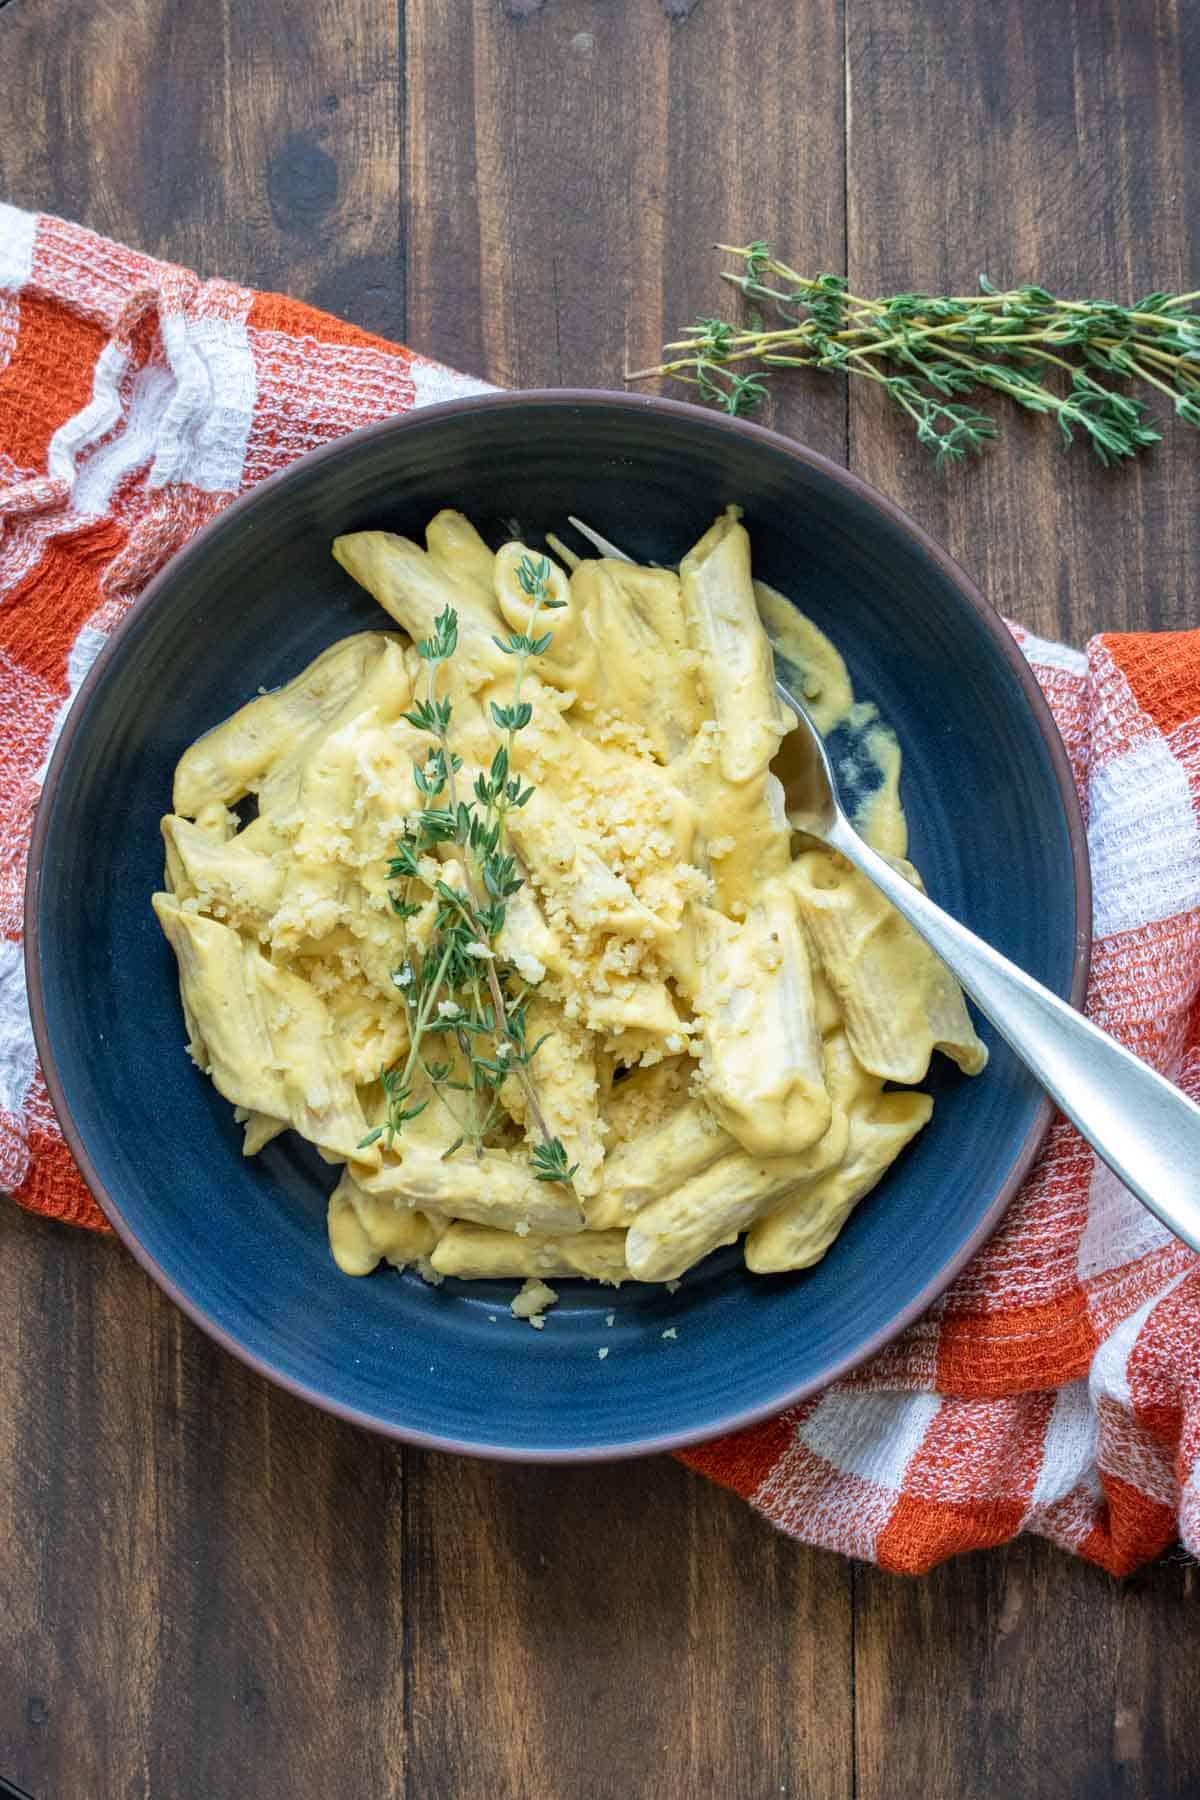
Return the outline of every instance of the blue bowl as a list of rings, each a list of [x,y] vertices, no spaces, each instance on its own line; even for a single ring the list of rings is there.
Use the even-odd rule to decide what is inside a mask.
[[[262,688],[284,682],[336,637],[380,623],[376,606],[331,560],[335,535],[374,525],[416,535],[437,508],[453,503],[499,542],[512,519],[531,540],[578,512],[642,560],[672,561],[729,500],[744,506],[758,575],[795,598],[843,651],[859,695],[874,699],[901,739],[913,854],[935,898],[1056,992],[1079,1000],[1086,974],[1090,896],[1082,825],[1064,751],[1044,702],[1005,628],[956,566],[896,507],[824,458],[762,429],[668,401],[567,391],[468,399],[370,428],[314,453],[227,508],[151,584],[97,661],[70,715],[49,769],[34,836],[28,887],[28,975],[36,1036],[52,1099],[81,1171],[118,1232],[163,1288],[217,1340],[290,1390],[363,1425],[427,1446],[535,1460],[614,1457],[678,1446],[751,1422],[808,1394],[869,1356],[924,1310],[995,1227],[1044,1136],[1051,1109],[1006,1047],[985,1028],[992,1062],[975,1083],[939,1066],[934,1120],[811,1272],[752,1278],[734,1247],[715,1253],[671,1295],[661,1287],[604,1289],[569,1280],[540,1334],[508,1314],[514,1283],[427,1285],[413,1273],[346,1279],[327,1251],[324,1210],[334,1173],[290,1133],[247,1162],[230,1107],[187,1060],[173,959],[148,906],[161,877],[160,823],[181,749]]]

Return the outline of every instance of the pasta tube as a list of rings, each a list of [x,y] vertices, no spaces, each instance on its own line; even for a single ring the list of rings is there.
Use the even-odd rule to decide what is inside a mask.
[[[544,561],[547,571],[547,593],[552,605],[544,614],[540,609],[534,633],[538,636],[551,629],[556,639],[571,632],[575,622],[570,602],[570,586],[568,578],[555,562],[515,540],[504,545],[493,560],[493,586],[496,603],[506,623],[517,633],[526,633],[531,614],[533,598],[522,585],[520,575],[523,564],[530,563],[540,571]],[[539,657],[539,674],[543,666]]]
[[[367,993],[360,982],[350,979],[343,973],[324,1000],[340,1046],[340,1055],[352,1080],[361,1085],[374,1081],[382,1068],[390,1068],[407,1049],[409,1040],[407,1020],[393,983],[386,995]]]
[[[226,842],[239,831],[239,822],[237,814],[219,801],[212,801],[201,807],[197,813],[194,821],[197,827],[216,842]]]
[[[755,1274],[807,1268],[821,1259],[842,1228],[851,1210],[877,1183],[894,1160],[929,1119],[933,1103],[929,1096],[920,1093],[891,1091],[878,1094],[851,1115],[846,1160],[822,1178],[808,1185],[751,1226],[745,1245],[745,1264]]]
[[[439,1240],[431,1258],[433,1268],[442,1275],[478,1279],[579,1276],[615,1285],[630,1278],[625,1261],[625,1234],[621,1231],[587,1233],[574,1237],[554,1237],[531,1233],[524,1236],[480,1225],[453,1222]]]
[[[726,782],[744,784],[764,774],[791,722],[775,694],[773,655],[756,606],[751,575],[749,538],[734,507],[723,513],[680,564],[681,594],[691,642],[699,657],[699,672],[718,730],[720,771]]]
[[[560,1183],[537,1181],[524,1160],[501,1150],[487,1150],[478,1159],[465,1150],[449,1161],[407,1129],[397,1142],[398,1159],[385,1158],[374,1171],[355,1164],[351,1174],[360,1188],[369,1194],[422,1210],[434,1209],[465,1220],[520,1233],[531,1231],[552,1235],[569,1235],[584,1228],[577,1197]]]
[[[758,1159],[736,1150],[634,1214],[626,1236],[626,1260],[631,1273],[639,1280],[656,1281],[675,1279],[717,1247],[733,1242],[758,1215],[801,1183],[837,1163],[847,1148],[848,1122],[839,1109],[823,1138],[803,1156]]]
[[[594,1037],[578,1021],[567,1018],[559,1005],[536,995],[528,1004],[525,1017],[526,1043],[532,1047],[540,1042],[531,1066],[542,1113],[551,1134],[563,1141],[568,1165],[578,1165],[572,1184],[581,1197],[597,1192],[604,1149],[600,1128]],[[506,1083],[505,1096],[511,1114],[525,1124],[527,1141],[538,1141],[533,1122],[526,1117],[524,1093],[515,1075]]]
[[[250,1157],[256,1155],[268,1144],[288,1128],[286,1120],[272,1118],[267,1115],[238,1108],[234,1115],[244,1125],[243,1156]]]
[[[579,831],[567,808],[548,788],[540,788],[527,806],[509,814],[509,834],[540,893],[557,903],[579,930],[607,932],[650,942],[665,938],[665,928],[652,912],[639,901],[625,876],[614,871]],[[546,908],[553,924],[553,910]]]
[[[426,525],[426,548],[437,563],[459,580],[470,580],[485,602],[493,593],[494,555],[471,523],[462,513],[444,508]]]
[[[337,1053],[329,1016],[317,993],[299,976],[270,962],[229,927],[179,905],[171,895],[153,895],[155,913],[176,954],[184,1003],[202,1041],[212,1081],[226,1098],[250,1111],[285,1120],[317,1147],[343,1159],[352,1156],[367,1127],[352,1078]]]
[[[256,928],[275,912],[283,886],[283,871],[273,859],[248,847],[240,836],[221,843],[186,819],[169,813],[161,822],[171,891],[179,898],[192,897],[237,921],[250,921]]]
[[[182,755],[175,773],[173,811],[190,818],[215,801],[227,806],[256,790],[269,769],[285,754],[293,754],[336,716],[348,699],[360,690],[366,672],[381,655],[389,639],[381,632],[363,632],[336,642],[284,688],[255,699],[192,744]]]
[[[909,1084],[924,1080],[933,1051],[939,1048],[967,1074],[977,1074],[987,1063],[987,1051],[971,1025],[962,993],[953,976],[875,887],[850,864],[826,851],[809,851],[796,858],[789,877],[825,975],[843,1011],[850,1044],[859,1063],[881,1078]],[[903,873],[916,882],[912,865],[900,864]]]
[[[382,1259],[400,1269],[430,1254],[438,1240],[438,1231],[427,1215],[365,1193],[347,1168],[342,1175],[328,1202],[327,1220],[330,1248],[338,1268],[352,1277],[370,1274]]]
[[[568,613],[553,616],[554,642],[539,663],[539,675],[553,685],[576,693],[581,711],[608,710],[621,716],[641,729],[662,764],[682,756],[704,722],[694,667],[696,656],[689,648],[676,574],[608,560],[590,560],[580,563],[570,580]],[[558,626],[565,615],[570,628]]]
[[[298,820],[298,802],[301,783],[311,760],[319,753],[322,741],[358,720],[364,727],[390,721],[398,732],[406,729],[394,724],[412,702],[412,684],[403,649],[394,637],[386,637],[382,653],[364,672],[361,680],[332,717],[321,720],[267,770],[257,790],[260,816],[269,816],[281,831],[293,830]]]
[[[349,891],[357,886],[357,876],[348,870],[340,856],[350,848],[358,770],[359,724],[355,721],[329,733],[313,750],[300,775],[297,808],[300,816],[288,859],[279,903],[268,928],[277,951],[294,951],[304,940],[319,940],[335,928],[343,916]]]
[[[534,986],[541,982],[548,971],[559,977],[566,976],[567,963],[560,938],[548,925],[531,886],[527,883],[507,899],[505,922],[496,942],[497,953],[515,966],[522,979]]]
[[[695,1006],[702,1022],[704,1095],[721,1125],[755,1156],[797,1154],[819,1139],[830,1126],[831,1102],[825,1084],[808,951],[790,890],[784,882],[768,883],[743,925],[737,928],[710,914],[711,941]]]
[[[652,1046],[661,1054],[662,1047],[681,1034],[681,1020],[669,988],[664,981],[657,978],[605,978],[602,986],[589,985],[582,1000],[583,1018],[590,1030],[608,1034],[615,1049],[624,1059],[634,1060]]]
[[[713,886],[714,904],[736,917],[754,900],[762,883],[787,869],[791,838],[780,785],[768,770],[783,735],[793,724],[775,696],[773,654],[760,620],[750,578],[748,539],[731,508],[681,564],[682,590],[708,716],[678,768],[679,779],[697,805],[703,824],[703,858]]]
[[[458,642],[454,660],[454,680],[464,691],[473,691],[496,679],[508,680],[510,659],[494,642],[495,634],[503,632],[503,620],[494,602],[471,579],[402,536],[380,531],[364,531],[336,538],[333,545],[334,558],[417,641],[432,636],[437,618],[449,605],[458,616]]]
[[[722,1128],[703,1100],[692,1099],[667,1116],[656,1128],[617,1148],[606,1161],[599,1190],[585,1207],[590,1230],[625,1225],[637,1210],[671,1191],[721,1157],[738,1150],[737,1142]]]

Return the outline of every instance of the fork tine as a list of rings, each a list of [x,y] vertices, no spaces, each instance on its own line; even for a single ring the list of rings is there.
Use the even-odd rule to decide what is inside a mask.
[[[633,562],[631,557],[573,515],[568,515],[569,522],[574,529],[605,557],[626,562]]]

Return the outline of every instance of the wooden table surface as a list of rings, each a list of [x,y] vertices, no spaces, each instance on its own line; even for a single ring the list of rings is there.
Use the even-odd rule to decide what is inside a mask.
[[[0,1208],[0,1770],[44,1800],[386,1800],[393,1796],[811,1796],[811,1800],[1199,1794],[1197,1572],[1176,1555],[1121,1586],[1037,1542],[966,1558],[914,1582],[786,1542],[737,1502],[665,1459],[579,1470],[489,1466],[396,1448],[306,1408],[224,1355],[177,1313],[116,1244],[54,1227]],[[678,325],[721,304],[710,240],[767,236],[803,267],[850,271],[858,288],[970,286],[978,272],[1121,296],[1195,285],[1200,267],[1200,9],[1182,0],[342,0],[334,7],[287,0],[0,0],[0,197],[66,215],[205,272],[288,291],[505,384],[615,385]],[[1193,625],[1200,560],[1199,445],[1181,433],[1138,468],[1105,473],[1081,450],[1063,455],[1046,424],[1006,418],[1004,440],[966,474],[941,475],[874,399],[807,377],[777,407],[776,422],[879,484],[945,542],[1006,612],[1079,644],[1093,628]]]

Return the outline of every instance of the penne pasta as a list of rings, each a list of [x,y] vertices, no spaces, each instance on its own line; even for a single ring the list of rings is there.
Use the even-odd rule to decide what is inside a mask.
[[[680,590],[690,641],[698,656],[698,676],[717,730],[719,768],[725,780],[738,786],[764,774],[791,722],[776,696],[771,649],[758,615],[752,583],[749,536],[732,506],[720,517],[680,564]]]
[[[844,1113],[837,1113],[822,1138],[804,1155],[794,1157],[756,1158],[735,1150],[641,1209],[631,1220],[626,1238],[626,1260],[631,1273],[639,1280],[656,1281],[674,1280],[716,1248],[732,1242],[765,1210],[803,1183],[836,1164],[846,1151],[849,1127]]]
[[[729,508],[681,563],[681,593],[707,717],[690,747],[679,774],[703,821],[703,864],[712,881],[714,905],[732,917],[742,916],[764,882],[788,869],[791,836],[780,786],[768,768],[781,740],[794,724],[775,694],[772,651],[760,618],[750,571],[748,539],[735,508]]]
[[[705,720],[695,673],[696,656],[689,646],[676,574],[608,560],[581,562],[571,576],[567,630],[554,621],[555,637],[540,672],[545,680],[578,696],[575,708],[584,715],[611,714],[638,723],[657,759],[667,765],[684,754]]]
[[[968,1075],[982,1071],[988,1053],[972,1027],[960,988],[945,966],[867,880],[849,864],[827,851],[809,851],[797,858],[789,877],[827,980],[844,1014],[850,1044],[862,1065],[884,1079],[911,1084],[925,1078],[934,1049],[942,1050]],[[907,864],[899,865],[915,881],[917,873]]]
[[[513,815],[509,826],[512,840],[553,924],[555,911],[575,930],[585,932],[601,930],[611,934],[651,942],[665,937],[665,927],[637,897],[626,876],[613,868],[586,839],[582,839],[566,806],[548,789],[541,789],[527,808]]]
[[[244,1126],[243,1155],[249,1157],[256,1155],[269,1143],[288,1129],[288,1122],[284,1119],[273,1118],[261,1113],[252,1112],[246,1113],[242,1108],[235,1108],[235,1116]]]
[[[487,1150],[478,1158],[464,1152],[447,1162],[439,1151],[406,1139],[398,1157],[386,1156],[375,1170],[353,1164],[352,1176],[363,1192],[410,1207],[447,1213],[456,1218],[521,1234],[530,1231],[565,1237],[583,1229],[583,1217],[574,1192],[562,1184],[538,1182],[530,1173],[527,1161],[503,1150]]]
[[[567,1018],[561,1007],[546,999],[534,997],[526,1010],[524,1031],[529,1048],[537,1047],[532,1061],[540,1107],[545,1123],[564,1145],[568,1163],[576,1167],[573,1185],[581,1199],[597,1193],[604,1154],[599,1108],[594,1036],[579,1021]],[[523,1092],[515,1077],[510,1077],[503,1090],[512,1116],[524,1124],[528,1141],[535,1145],[539,1137],[533,1121],[528,1117]]]
[[[438,1241],[438,1229],[428,1216],[362,1190],[349,1171],[345,1169],[328,1203],[328,1230],[331,1252],[339,1268],[348,1275],[361,1276],[371,1273],[382,1260],[400,1269],[429,1256]]]
[[[751,1226],[746,1243],[746,1264],[755,1273],[769,1273],[809,1267],[821,1258],[837,1236],[854,1206],[875,1186],[898,1155],[928,1121],[932,1111],[932,1100],[924,1094],[912,1092],[882,1092],[851,1114],[845,1161],[818,1180],[805,1185],[799,1192]]]
[[[172,810],[190,819],[215,802],[225,807],[257,790],[268,770],[285,755],[300,752],[335,716],[360,687],[365,673],[382,653],[388,640],[379,632],[363,632],[332,645],[293,681],[278,691],[255,699],[187,748],[176,769]]]
[[[808,950],[789,887],[782,882],[769,885],[742,925],[732,926],[713,915],[709,954],[703,966],[703,984],[696,1001],[704,1047],[703,1072],[707,1102],[720,1123],[745,1149],[758,1156],[800,1152],[819,1139],[829,1127],[832,1106],[825,1082]]]
[[[446,508],[428,522],[423,545],[379,529],[340,536],[333,556],[398,628],[361,632],[332,646],[277,692],[259,695],[183,752],[163,825],[164,883],[151,904],[175,954],[190,1056],[234,1107],[247,1157],[294,1129],[338,1172],[326,1213],[331,1256],[346,1275],[413,1266],[427,1279],[523,1280],[522,1317],[547,1303],[546,1277],[667,1283],[743,1233],[746,1266],[762,1274],[810,1266],[931,1113],[927,1095],[883,1087],[922,1080],[936,1049],[973,1074],[987,1060],[956,983],[868,884],[828,851],[794,850],[783,790],[770,765],[791,718],[779,705],[766,623],[825,730],[859,734],[857,753],[878,763],[859,824],[890,855],[906,843],[896,744],[869,704],[855,702],[845,664],[817,628],[753,578],[748,532],[729,506],[673,572],[556,549],[557,560],[516,540],[493,550],[462,514]]]
[[[585,1208],[590,1229],[601,1229],[625,1224],[644,1206],[670,1192],[720,1158],[738,1150],[737,1142],[723,1129],[704,1100],[694,1099],[670,1112],[657,1127],[620,1146],[608,1157],[599,1190]]]
[[[530,550],[520,541],[506,543],[496,554],[493,563],[493,590],[496,604],[505,622],[517,633],[525,632],[529,626],[532,598],[522,579],[531,564],[544,567],[549,576],[548,603],[553,610],[553,617],[546,615],[539,623],[552,628],[552,637],[561,638],[572,633],[575,622],[571,602],[571,588],[569,578],[552,560]]]
[[[517,1279],[579,1276],[616,1286],[631,1277],[625,1262],[625,1234],[621,1231],[589,1233],[574,1237],[557,1237],[531,1233],[524,1236],[479,1225],[456,1222],[440,1237],[431,1259],[433,1268],[441,1275],[469,1279]]]
[[[455,579],[471,581],[485,601],[493,593],[495,556],[465,515],[451,509],[443,509],[426,526],[426,548],[433,559]]]
[[[180,906],[170,895],[154,895],[155,912],[177,956],[186,1007],[202,1042],[212,1082],[226,1098],[250,1111],[284,1119],[310,1141],[344,1159],[353,1154],[367,1127],[353,1082],[335,1048],[328,1012],[310,985],[291,971],[274,965],[226,925]]]
[[[260,816],[269,818],[277,830],[289,836],[301,820],[298,812],[299,792],[304,773],[326,739],[363,715],[371,719],[397,720],[412,700],[411,680],[404,651],[393,636],[385,639],[381,653],[365,668],[361,678],[332,715],[317,722],[299,738],[294,748],[272,762],[256,788]]]
[[[458,683],[469,692],[507,675],[507,658],[493,641],[505,624],[491,596],[484,593],[473,579],[399,535],[380,531],[365,531],[337,538],[332,546],[335,559],[417,642],[433,635],[438,617],[449,606],[457,613],[458,635],[455,670]]]
[[[193,897],[219,917],[259,927],[275,912],[283,888],[284,872],[274,858],[247,846],[242,836],[220,841],[183,817],[172,814],[161,820],[170,890],[178,899]]]

